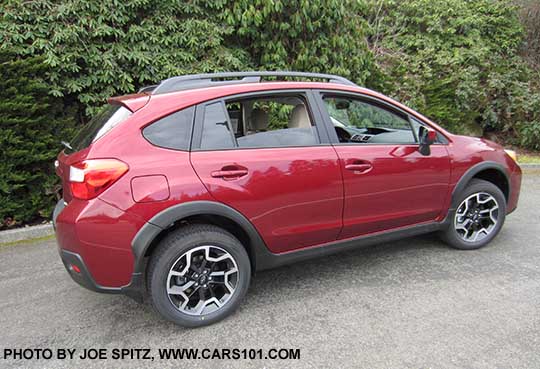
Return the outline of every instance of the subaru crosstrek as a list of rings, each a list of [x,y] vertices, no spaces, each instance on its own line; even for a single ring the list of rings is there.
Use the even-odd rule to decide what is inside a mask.
[[[162,81],[159,85],[146,87],[136,94],[109,99],[109,105],[86,125],[59,155],[55,168],[63,183],[63,195],[53,214],[60,256],[72,279],[93,291],[125,294],[141,301],[148,299],[161,315],[179,325],[194,327],[209,324],[228,316],[238,307],[247,290],[254,272],[317,256],[399,238],[437,231],[451,247],[469,250],[485,246],[499,233],[506,216],[517,207],[522,172],[513,153],[488,140],[451,134],[422,115],[381,94],[360,87],[340,76],[294,72],[246,72],[180,76]]]

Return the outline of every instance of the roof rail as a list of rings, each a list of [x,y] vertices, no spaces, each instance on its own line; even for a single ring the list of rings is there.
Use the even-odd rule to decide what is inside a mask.
[[[249,72],[227,72],[207,74],[198,74],[173,77],[162,81],[159,85],[153,86],[143,87],[140,92],[150,92],[154,95],[177,91],[186,90],[197,88],[246,83],[256,83],[261,81],[262,77],[297,77],[311,79],[323,79],[333,83],[357,86],[355,83],[343,77],[334,75],[315,73],[287,71],[251,71]]]
[[[150,93],[159,85],[148,85],[150,86],[145,86],[139,89],[138,93]]]

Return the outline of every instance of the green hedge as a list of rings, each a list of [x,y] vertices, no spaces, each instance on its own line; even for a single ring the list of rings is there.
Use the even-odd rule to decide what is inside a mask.
[[[218,10],[210,2],[166,0],[139,0],[135,1],[99,0],[34,1],[8,0],[3,7],[5,11],[0,22],[0,39],[5,40],[1,47],[10,49],[22,56],[42,55],[46,64],[51,67],[47,75],[53,96],[76,95],[89,114],[95,113],[95,109],[112,95],[131,93],[143,85],[150,84],[173,75],[230,69],[242,69],[248,67],[248,54],[239,48],[228,45],[224,38],[232,35],[234,30],[217,19]]]
[[[109,96],[129,93],[167,77],[186,73],[262,69],[290,69],[341,74],[361,84],[390,95],[420,111],[456,133],[496,134],[510,144],[540,150],[540,68],[534,66],[535,57],[522,58],[522,50],[533,45],[536,22],[522,15],[525,31],[519,19],[520,10],[506,0],[289,0],[186,0],[87,0],[39,1],[5,0],[0,7],[0,51],[4,53],[3,74],[12,76],[2,81],[2,128],[10,133],[1,138],[1,148],[13,156],[0,169],[0,222],[26,222],[46,215],[52,203],[51,159],[56,155],[59,132],[71,130],[74,113],[65,113],[64,106],[73,106],[78,124],[84,123]],[[529,0],[517,2],[536,9]]]
[[[53,163],[57,154],[61,149],[59,143],[62,138],[72,135],[75,122],[74,110],[65,108],[63,99],[55,98],[49,94],[50,86],[41,78],[47,68],[40,57],[35,58],[19,59],[11,55],[0,53],[0,114],[0,144],[2,160],[0,162],[0,229],[21,222],[29,222],[50,216],[55,199],[55,191],[57,184],[57,179],[54,173]]]
[[[455,133],[475,133],[479,134],[496,133],[505,137],[507,142],[517,144],[532,149],[540,149],[540,90],[538,84],[540,73],[531,69],[520,53],[524,38],[524,31],[519,19],[519,10],[507,1],[485,0],[416,0],[412,1],[387,0],[374,3],[370,43],[379,64],[384,69],[387,92],[433,119]]]

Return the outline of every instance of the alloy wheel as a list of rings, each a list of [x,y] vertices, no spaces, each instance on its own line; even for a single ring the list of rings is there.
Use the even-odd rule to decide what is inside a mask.
[[[466,242],[479,242],[491,234],[496,227],[499,217],[499,205],[496,199],[488,193],[484,192],[478,192],[467,197],[459,206],[455,214],[454,223],[455,229],[460,238]]]
[[[238,266],[232,255],[220,247],[208,245],[193,248],[181,255],[173,264],[168,274],[167,281],[167,292],[169,299],[176,309],[186,314],[202,316],[217,311],[227,303],[233,295],[238,285]]]

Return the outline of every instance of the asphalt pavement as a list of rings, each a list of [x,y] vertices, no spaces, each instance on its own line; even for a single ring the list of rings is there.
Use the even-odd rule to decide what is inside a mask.
[[[509,216],[499,236],[486,248],[475,251],[458,251],[449,248],[432,235],[411,238],[301,263],[258,274],[253,280],[246,299],[238,311],[223,322],[199,329],[183,329],[163,320],[147,305],[141,305],[123,296],[97,294],[79,287],[70,279],[59,259],[54,240],[0,247],[0,367],[51,368],[95,367],[104,368],[139,367],[174,368],[193,367],[204,368],[223,367],[312,368],[540,368],[540,188],[540,171],[525,173],[518,210]],[[159,360],[158,350],[167,348],[232,349],[262,349],[263,354],[272,348],[300,349],[300,359],[286,360]],[[76,349],[76,357],[86,349],[104,349],[108,359],[83,360],[35,359],[4,359],[5,349],[32,349]],[[113,349],[149,349],[154,360],[116,360],[112,358]]]

